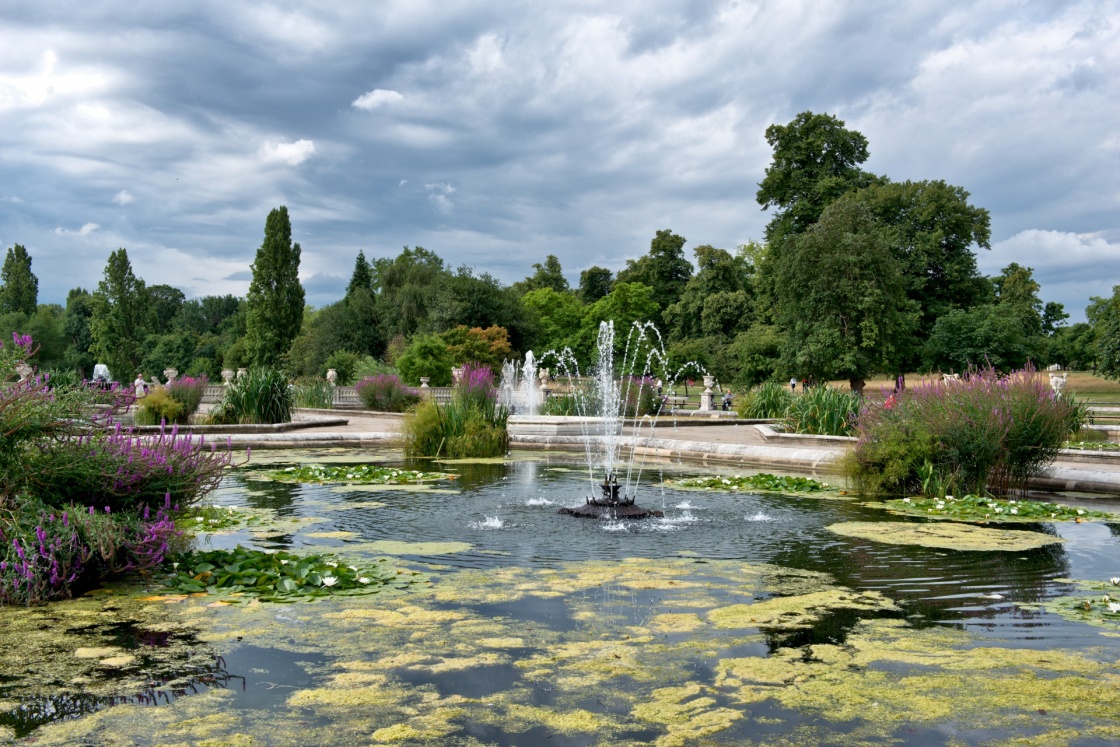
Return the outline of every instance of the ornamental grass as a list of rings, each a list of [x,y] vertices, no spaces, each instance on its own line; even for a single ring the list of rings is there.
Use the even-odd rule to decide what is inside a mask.
[[[445,456],[453,458],[470,458],[499,456],[508,452],[509,440],[507,426],[508,410],[497,403],[497,393],[493,373],[489,367],[467,364],[460,379],[453,387],[451,401],[442,407],[433,400],[427,400],[417,407],[404,424],[405,453],[410,456]]]

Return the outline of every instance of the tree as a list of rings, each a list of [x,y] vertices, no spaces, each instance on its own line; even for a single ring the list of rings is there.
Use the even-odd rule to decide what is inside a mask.
[[[581,363],[587,364],[593,361],[593,352],[596,347],[600,322],[613,320],[616,333],[615,341],[616,353],[621,353],[626,344],[627,336],[634,322],[643,322],[652,321],[658,313],[658,307],[653,298],[653,288],[639,283],[616,282],[611,292],[594,304],[586,308],[573,349]]]
[[[148,286],[148,295],[154,317],[155,329],[160,333],[164,333],[170,330],[172,321],[180,311],[186,300],[185,294],[180,290],[171,286],[163,284]]]
[[[63,324],[63,333],[67,339],[67,346],[64,356],[64,365],[68,368],[77,370],[82,377],[92,376],[92,369],[95,362],[90,350],[93,340],[90,325],[93,312],[93,301],[89,292],[80,287],[71,289],[68,293]]]
[[[750,280],[753,269],[745,251],[741,251],[734,256],[725,250],[703,245],[694,249],[698,272],[687,281],[678,301],[665,308],[662,312],[666,334],[675,341],[706,336],[732,336],[750,325],[751,315]]]
[[[585,309],[571,293],[561,293],[549,288],[542,288],[527,293],[521,297],[521,304],[524,309],[530,332],[525,344],[527,349],[535,350],[538,358],[545,352],[551,350],[561,351],[566,347],[574,348],[577,344],[576,340]]]
[[[486,329],[468,327],[461,325],[442,333],[441,337],[445,342],[453,363],[459,367],[470,362],[490,367],[492,371],[500,374],[503,363],[512,357],[512,351],[507,330],[498,326],[493,326]]]
[[[246,332],[245,345],[248,358],[252,365],[264,367],[277,367],[300,330],[304,309],[305,293],[298,276],[301,251],[300,244],[291,242],[291,227],[287,208],[283,206],[271,211],[266,220],[264,240],[256,255],[252,268],[253,276],[247,298]]]
[[[451,384],[451,371],[453,360],[446,344],[442,338],[436,335],[417,335],[397,360],[396,364],[405,383],[415,386],[420,384],[419,377],[429,377],[431,386],[447,386]]]
[[[409,336],[419,330],[424,330],[428,328],[430,310],[450,274],[445,267],[443,260],[434,253],[418,246],[411,250],[407,245],[395,259],[378,258],[373,265],[375,287],[379,290],[377,300],[385,339],[391,339],[396,336]]]
[[[36,313],[37,306],[38,280],[31,270],[32,259],[23,246],[16,244],[7,250],[0,276],[0,314],[21,312],[30,316]]]
[[[92,295],[92,312],[90,320],[91,350],[97,362],[108,365],[112,374],[120,381],[129,381],[139,372],[144,353],[143,342],[152,329],[154,320],[145,283],[134,275],[126,250],[121,247],[110,255],[97,291]]]
[[[1113,287],[1113,295],[1109,298],[1092,297],[1086,315],[1094,330],[1096,342],[1098,372],[1107,378],[1120,379],[1120,285]]]
[[[1002,270],[1001,274],[991,278],[998,304],[1007,306],[1016,313],[1028,336],[1037,336],[1043,333],[1043,303],[1038,295],[1042,287],[1033,277],[1033,268],[1023,267],[1013,262]]]
[[[363,289],[372,293],[373,287],[373,274],[372,269],[369,263],[366,259],[363,251],[359,250],[355,263],[351,278],[348,284],[346,292],[348,296],[355,291],[359,289]]]
[[[766,229],[766,238],[772,243],[778,242],[786,235],[803,232],[818,219],[829,204],[844,194],[880,181],[878,177],[863,171],[858,167],[869,158],[868,140],[859,132],[846,129],[843,121],[833,116],[804,111],[786,125],[771,125],[764,134],[773,151],[773,157],[756,194],[756,200],[764,209],[773,207],[779,209]]]
[[[782,351],[782,369],[798,377],[810,376],[818,381],[847,377],[854,392],[861,392],[868,374],[892,369],[917,320],[913,303],[908,300],[884,230],[864,206],[847,197],[834,202],[806,232],[789,239],[775,266],[775,287],[780,325],[787,335]]]
[[[971,367],[982,367],[989,364],[998,371],[1008,371],[1022,367],[1038,352],[1024,328],[1017,311],[1009,304],[979,306],[972,309],[956,309],[939,318],[926,345],[924,355],[928,369],[949,372],[965,372]]]
[[[652,316],[651,321],[662,322],[660,311],[679,300],[681,294],[692,275],[692,266],[684,256],[683,249],[686,239],[673,233],[668,229],[657,230],[655,237],[651,241],[650,252],[637,260],[628,260],[626,268],[619,272],[615,285],[627,283],[640,283],[653,289],[651,298],[658,307],[658,312]]]
[[[1069,319],[1069,314],[1064,311],[1064,305],[1057,302],[1047,302],[1043,308],[1042,317],[1042,330],[1044,334],[1052,336],[1058,332],[1064,325],[1065,320]]]
[[[1060,365],[1064,368],[1078,370],[1095,370],[1097,366],[1097,349],[1095,333],[1092,325],[1086,322],[1082,322],[1056,329],[1050,342],[1048,361]]]
[[[579,287],[577,293],[581,302],[588,305],[597,301],[609,293],[613,280],[612,272],[608,269],[597,266],[593,266],[581,272]]]
[[[534,274],[515,284],[514,289],[520,296],[527,292],[544,288],[550,288],[558,292],[568,292],[569,284],[563,274],[561,265],[556,255],[546,255],[545,263],[533,263]]]
[[[908,298],[916,303],[922,315],[916,332],[918,345],[927,339],[937,319],[955,308],[970,308],[991,301],[990,285],[978,272],[973,247],[990,248],[990,221],[988,211],[969,204],[969,192],[941,181],[906,182],[874,184],[854,192],[853,198],[868,208],[873,216],[887,229],[891,251],[899,268]],[[911,360],[907,369],[917,362]]]

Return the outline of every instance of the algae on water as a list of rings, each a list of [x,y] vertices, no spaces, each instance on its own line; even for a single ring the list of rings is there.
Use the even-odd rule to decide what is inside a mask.
[[[826,526],[828,530],[840,535],[899,545],[918,545],[926,547],[956,550],[991,551],[1023,551],[1063,542],[1062,538],[1037,532],[999,529],[947,522],[926,523],[908,522],[843,522]]]

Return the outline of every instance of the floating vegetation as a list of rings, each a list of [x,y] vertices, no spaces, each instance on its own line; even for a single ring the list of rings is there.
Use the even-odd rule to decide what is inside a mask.
[[[466,552],[472,549],[472,545],[464,542],[411,542],[387,540],[381,540],[372,542],[348,545],[347,552],[393,555],[437,555],[454,554]]]
[[[1030,500],[1007,500],[987,498],[975,495],[967,495],[962,497],[946,496],[942,499],[921,497],[901,498],[867,505],[885,507],[893,513],[975,522],[1008,523],[1014,522],[1089,521],[1097,520],[1120,521],[1120,516],[1105,512]]]
[[[1107,582],[1079,581],[1072,582],[1086,594],[1063,596],[1045,602],[1043,606],[1046,610],[1056,613],[1066,619],[1120,631],[1120,577],[1114,577]]]
[[[220,593],[251,595],[263,601],[289,601],[300,598],[314,598],[337,594],[367,594],[385,591],[401,591],[428,580],[415,571],[406,571],[389,566],[384,559],[363,566],[347,565],[328,555],[297,555],[283,551],[269,552],[239,546],[233,550],[216,550],[183,555],[170,565],[171,576],[163,582],[168,588],[181,593]]]
[[[176,522],[177,527],[188,532],[215,532],[245,528],[266,526],[270,519],[274,517],[274,512],[256,509],[247,509],[235,507],[197,506],[186,511]]]
[[[427,472],[368,464],[350,465],[335,465],[314,464],[302,466],[291,466],[277,470],[272,470],[262,473],[265,478],[283,482],[322,484],[327,483],[346,483],[370,485],[408,485],[435,481],[454,480],[456,475],[444,472]]]
[[[926,547],[957,550],[990,551],[1022,551],[1063,542],[1062,538],[1036,532],[998,529],[946,522],[926,523],[904,522],[844,522],[830,525],[825,528],[839,535],[899,545],[917,545]]]
[[[694,477],[667,481],[666,484],[679,489],[698,490],[743,491],[755,491],[789,493],[798,493],[815,492],[830,489],[829,484],[802,477],[790,476],[777,476],[766,472],[752,475],[742,475],[728,476],[718,475]]]

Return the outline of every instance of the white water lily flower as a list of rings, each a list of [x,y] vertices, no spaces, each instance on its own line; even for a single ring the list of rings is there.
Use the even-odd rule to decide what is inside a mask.
[[[282,565],[285,565],[289,564],[290,561],[287,559],[281,559],[281,561],[280,561]]]
[[[357,567],[353,565],[349,565],[348,568],[353,571],[357,572],[358,570],[358,568]]]
[[[1011,514],[1016,514],[1018,513],[1018,509],[1017,508],[1013,508],[1009,510]]]
[[[331,576],[322,576],[321,581],[322,585],[329,587],[335,585],[338,581],[337,577]]]
[[[1084,510],[1078,509],[1077,512],[1078,515],[1082,515],[1085,513]]]
[[[1003,509],[998,507],[994,509],[995,513],[1002,513]]]
[[[910,503],[912,499],[908,498],[904,498],[903,501],[905,503]]]
[[[362,576],[358,578],[359,583],[365,584],[369,584],[371,580],[367,577]]]
[[[1120,603],[1110,602],[1108,604],[1109,612],[1113,614],[1120,613]]]
[[[1109,580],[1112,585],[1116,586],[1120,586],[1120,577],[1111,577]]]
[[[197,523],[198,522],[203,522],[205,521],[205,517],[200,517],[202,516],[196,518]]]
[[[1052,518],[1056,517],[1056,513],[1052,513],[1050,514],[1051,518]]]
[[[945,503],[940,503],[940,501],[937,505],[937,507],[940,511],[941,510],[945,508]]]
[[[333,561],[327,561],[325,564],[335,569],[338,565],[338,563]]]

